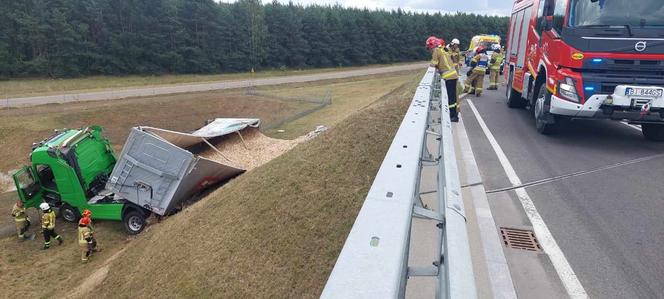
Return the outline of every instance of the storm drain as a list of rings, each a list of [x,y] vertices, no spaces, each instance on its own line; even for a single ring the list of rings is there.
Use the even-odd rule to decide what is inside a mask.
[[[534,232],[530,230],[525,230],[510,228],[501,227],[500,228],[504,244],[511,248],[526,250],[530,251],[541,252],[542,249],[534,234]]]

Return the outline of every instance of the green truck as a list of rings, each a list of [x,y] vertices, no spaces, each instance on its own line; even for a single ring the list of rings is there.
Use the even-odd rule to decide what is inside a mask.
[[[114,153],[109,141],[102,136],[102,128],[98,126],[77,129],[63,130],[33,145],[30,157],[31,165],[20,169],[13,176],[19,197],[27,207],[37,208],[43,201],[57,209],[62,218],[70,222],[77,222],[85,208],[91,211],[93,219],[103,220],[122,221],[128,234],[139,234],[145,227],[147,218],[152,214],[163,216],[178,212],[181,203],[192,198],[206,189],[241,174],[245,170],[197,155],[202,146],[211,145],[208,141],[225,135],[237,133],[247,128],[258,127],[259,119],[226,119],[220,118],[192,133],[184,133],[149,127],[133,127],[118,159]]]
[[[117,161],[109,141],[102,136],[102,127],[93,126],[82,129],[75,129],[58,132],[42,141],[33,145],[30,157],[31,165],[21,169],[13,175],[19,197],[24,202],[25,206],[37,208],[42,202],[46,202],[50,205],[59,209],[59,213],[66,221],[75,222],[79,219],[83,210],[88,209],[92,212],[94,219],[106,220],[123,221],[126,229],[131,234],[136,234],[142,231],[145,225],[145,219],[149,216],[150,212],[132,203],[122,199],[118,200],[112,198],[96,201],[92,204],[87,202],[104,190],[107,181]]]

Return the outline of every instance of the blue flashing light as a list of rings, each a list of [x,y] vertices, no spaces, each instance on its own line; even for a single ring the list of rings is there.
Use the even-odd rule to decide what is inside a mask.
[[[593,86],[587,86],[583,89],[586,91],[594,91],[595,89],[595,87]]]
[[[592,62],[595,63],[599,63],[603,62],[603,59],[599,58],[596,58],[592,59]]]

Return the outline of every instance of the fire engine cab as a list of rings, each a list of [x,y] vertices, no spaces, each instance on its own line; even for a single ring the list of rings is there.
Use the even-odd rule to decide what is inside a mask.
[[[554,133],[558,121],[568,119],[611,119],[640,125],[646,139],[664,142],[664,0],[641,0],[636,2],[629,0],[515,0],[511,17],[506,53],[507,63],[505,74],[507,85],[507,105],[512,108],[529,107],[533,112],[537,130],[544,134]]]

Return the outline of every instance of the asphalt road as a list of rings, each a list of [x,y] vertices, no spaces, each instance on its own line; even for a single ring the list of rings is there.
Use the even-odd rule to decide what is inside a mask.
[[[403,71],[414,70],[420,70],[425,68],[426,63],[415,63],[409,64],[384,67],[365,68],[357,70],[321,73],[317,74],[288,76],[265,78],[250,80],[225,81],[209,83],[189,84],[165,85],[147,87],[113,90],[56,95],[0,99],[0,107],[13,107],[39,105],[43,104],[73,102],[78,101],[91,101],[121,99],[126,98],[182,93],[243,88],[253,86],[275,85],[293,83],[299,83],[333,79],[338,79]]]
[[[664,298],[664,157],[656,155],[664,154],[664,143],[655,143],[644,140],[639,129],[621,123],[608,121],[574,121],[564,125],[555,136],[544,136],[536,132],[530,110],[508,108],[505,102],[505,91],[503,86],[499,91],[486,91],[482,97],[468,96],[511,163],[523,183],[583,171],[588,171],[644,157],[651,159],[526,188],[533,202],[587,294],[592,298]],[[502,165],[469,105],[465,103],[462,107],[462,116],[480,171],[497,226],[506,226],[527,228],[533,225],[525,215],[515,191],[490,192],[494,190],[512,186]],[[504,248],[519,298],[556,298],[566,293],[551,262],[544,253],[526,253],[519,255],[522,250]],[[548,281],[537,281],[537,276]]]

